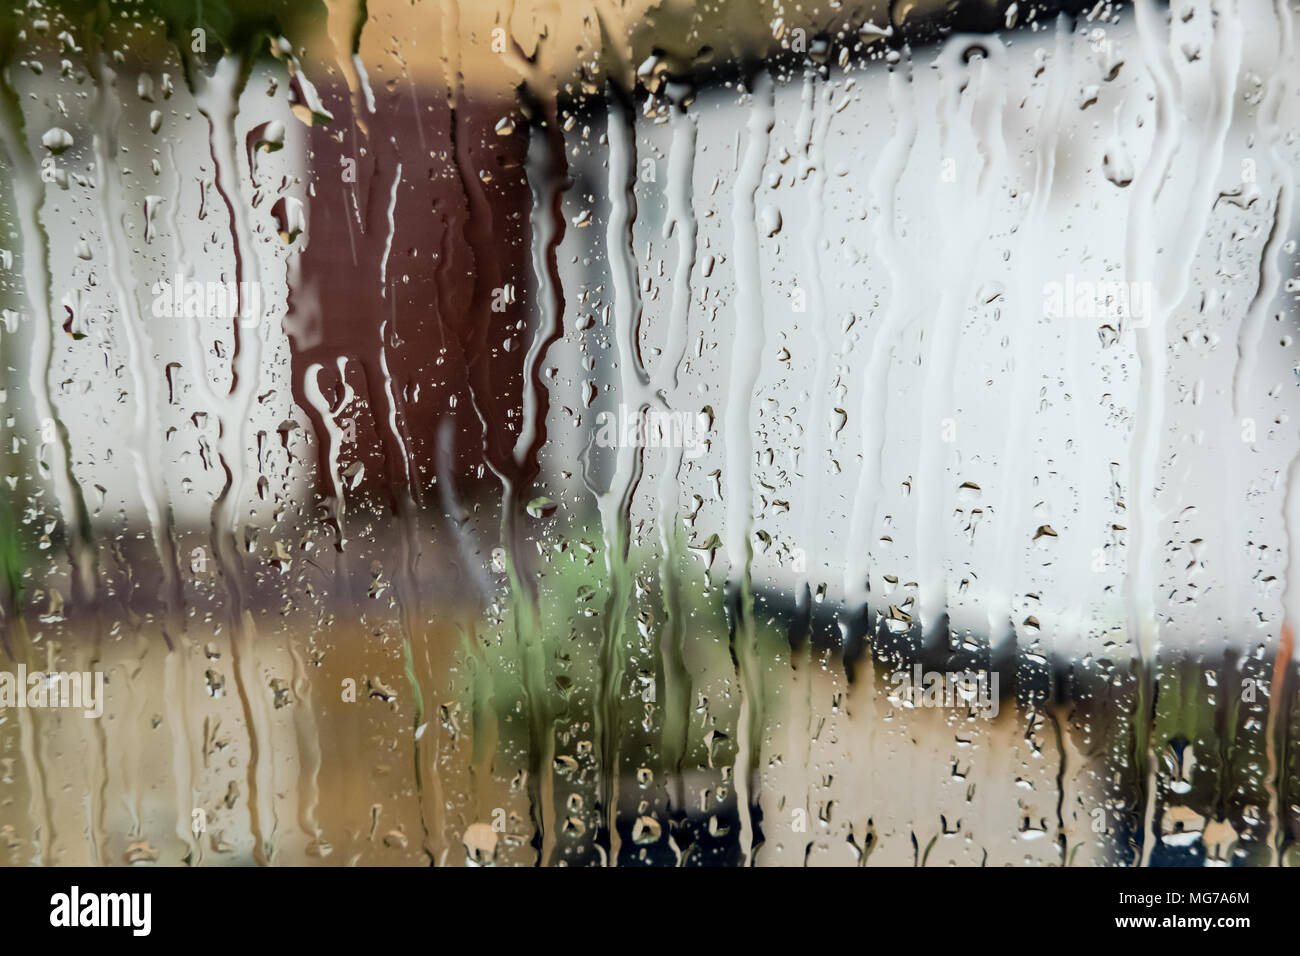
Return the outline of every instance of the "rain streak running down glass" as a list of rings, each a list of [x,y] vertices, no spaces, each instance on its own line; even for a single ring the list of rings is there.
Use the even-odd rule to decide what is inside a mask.
[[[32,0],[0,9],[0,857],[4,865],[1263,866],[1300,863],[1300,409],[1297,11],[1284,0],[1095,2],[812,0]]]

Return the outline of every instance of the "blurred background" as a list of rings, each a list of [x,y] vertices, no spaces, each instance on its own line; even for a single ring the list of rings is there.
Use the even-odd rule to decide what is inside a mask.
[[[0,670],[103,672],[104,712],[0,705],[0,860],[11,865],[1279,865],[1294,862],[1300,827],[1296,620],[1297,436],[1294,12],[1271,0],[1118,4],[669,2],[211,2],[30,2],[0,13],[0,311]],[[933,674],[950,692],[911,694]]]

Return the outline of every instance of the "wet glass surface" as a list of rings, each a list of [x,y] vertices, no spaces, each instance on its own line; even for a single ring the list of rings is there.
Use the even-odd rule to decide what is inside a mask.
[[[68,2],[0,9],[0,863],[117,865],[1279,865],[1300,853],[1300,695],[1292,629],[1300,608],[1295,183],[1300,161],[1294,10],[1279,0],[1074,5],[679,2]]]

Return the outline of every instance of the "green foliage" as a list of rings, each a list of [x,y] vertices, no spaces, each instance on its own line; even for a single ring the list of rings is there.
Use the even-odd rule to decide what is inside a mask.
[[[147,0],[130,4],[106,0],[50,0],[41,11],[41,15],[60,15],[72,24],[83,24],[89,29],[102,34],[108,24],[157,19],[163,23],[168,37],[184,55],[208,62],[227,54],[247,54],[266,49],[267,38],[284,36],[296,47],[306,42],[307,37],[326,20],[327,10],[323,0]],[[0,55],[7,61],[18,31],[29,25],[36,14],[17,5],[0,6]],[[196,44],[196,30],[202,30],[202,44]]]
[[[0,500],[0,608],[6,614],[15,613],[22,597],[24,564],[21,543],[17,526],[8,500]]]
[[[317,0],[146,0],[144,7],[164,22],[171,40],[184,50],[191,50],[194,29],[202,29],[206,35],[208,55],[245,51],[256,48],[268,37],[286,36],[292,43],[301,38],[314,21],[323,23],[326,13],[325,5]]]

